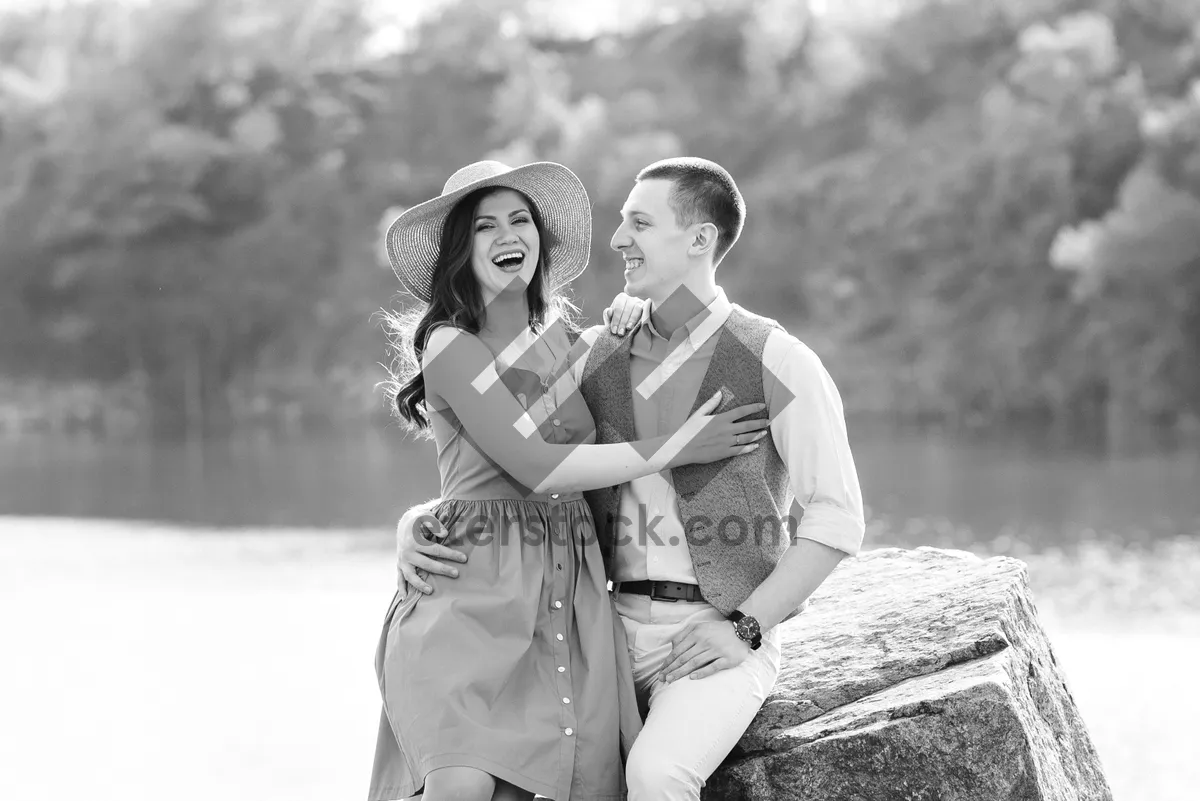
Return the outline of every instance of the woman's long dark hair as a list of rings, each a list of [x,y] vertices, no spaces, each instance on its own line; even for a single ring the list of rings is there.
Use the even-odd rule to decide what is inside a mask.
[[[431,288],[431,302],[400,313],[384,310],[383,315],[391,359],[390,380],[384,384],[393,400],[393,411],[409,429],[429,436],[425,383],[420,367],[428,333],[437,325],[446,323],[476,335],[486,323],[486,310],[480,285],[471,265],[474,242],[474,217],[483,198],[508,187],[488,187],[469,193],[452,208],[443,227]],[[555,242],[544,226],[538,208],[522,193],[518,192],[528,205],[540,240],[539,260],[526,292],[531,329],[540,331],[550,310],[555,311],[569,331],[578,331],[577,309],[561,290],[551,290],[546,280],[550,270],[548,251]]]

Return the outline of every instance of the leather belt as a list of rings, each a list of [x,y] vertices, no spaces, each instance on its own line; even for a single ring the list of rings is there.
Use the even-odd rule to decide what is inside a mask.
[[[680,601],[701,602],[705,600],[702,596],[698,585],[676,582],[640,580],[642,581],[614,582],[613,592],[647,595],[653,600],[672,602]]]

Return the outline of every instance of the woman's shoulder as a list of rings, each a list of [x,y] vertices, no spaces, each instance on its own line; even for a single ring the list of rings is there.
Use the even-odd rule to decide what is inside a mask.
[[[447,344],[455,337],[461,335],[470,335],[470,332],[448,321],[440,321],[432,324],[425,334],[425,346],[427,349],[436,338],[439,344],[443,345]]]
[[[482,364],[491,362],[491,353],[477,335],[449,323],[440,323],[430,329],[425,338],[425,346],[421,361],[421,371],[427,372],[442,366],[469,364]]]
[[[487,349],[479,335],[447,321],[435,323],[425,334],[425,347],[427,351],[430,347],[441,348],[454,344],[469,348],[475,346]]]

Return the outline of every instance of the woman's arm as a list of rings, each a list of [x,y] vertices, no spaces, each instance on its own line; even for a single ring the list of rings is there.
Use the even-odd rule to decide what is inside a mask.
[[[475,446],[523,484],[538,493],[584,490],[616,485],[681,464],[716,461],[753,450],[769,424],[766,418],[736,422],[756,410],[749,405],[713,416],[707,415],[719,400],[719,395],[700,408],[676,434],[630,443],[592,444],[547,444],[497,374],[491,353],[476,336],[446,326],[431,333],[422,365],[428,398],[440,398],[456,415]],[[429,404],[430,415],[438,413],[433,404]],[[736,433],[745,444],[735,444]]]

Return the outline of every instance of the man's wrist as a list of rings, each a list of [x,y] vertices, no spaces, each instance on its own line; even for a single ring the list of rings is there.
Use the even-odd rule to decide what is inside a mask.
[[[733,625],[736,636],[749,645],[752,650],[757,650],[761,645],[762,640],[761,627],[757,619],[738,610],[734,610],[727,618]]]

